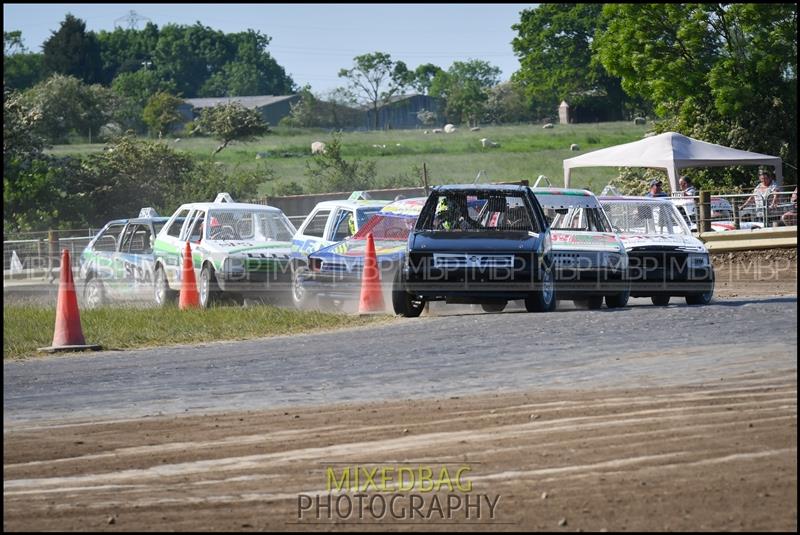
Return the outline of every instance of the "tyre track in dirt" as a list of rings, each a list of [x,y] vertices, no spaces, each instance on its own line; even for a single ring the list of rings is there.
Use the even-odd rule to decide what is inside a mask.
[[[335,523],[297,523],[297,495],[325,493],[325,468],[340,463],[383,465],[389,463],[470,465],[475,492],[495,493],[502,497],[493,529],[678,529],[792,529],[796,524],[796,375],[766,373],[695,387],[586,391],[551,391],[398,402],[382,402],[299,408],[293,411],[247,412],[212,415],[150,418],[112,423],[92,423],[23,429],[4,433],[4,528],[9,529],[317,529],[334,528]],[[464,522],[458,529],[486,528],[486,524]],[[443,526],[411,524],[405,527],[424,529]]]

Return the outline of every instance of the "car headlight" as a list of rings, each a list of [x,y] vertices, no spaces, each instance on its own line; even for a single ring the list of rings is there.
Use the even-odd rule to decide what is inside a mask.
[[[607,268],[620,269],[624,269],[627,262],[627,255],[623,255],[618,253],[603,252],[605,253],[600,253],[599,260],[600,267]]]
[[[710,267],[710,262],[709,255],[705,253],[699,253],[695,254],[689,254],[688,257],[689,266],[692,268],[706,268]]]
[[[223,272],[231,274],[243,274],[246,270],[246,262],[245,258],[241,257],[229,257],[224,260],[223,265]]]

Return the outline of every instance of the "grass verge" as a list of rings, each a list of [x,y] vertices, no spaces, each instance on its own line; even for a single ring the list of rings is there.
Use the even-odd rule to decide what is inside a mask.
[[[286,309],[272,306],[218,307],[205,310],[194,310],[112,307],[81,311],[82,328],[87,343],[102,345],[104,350],[124,349],[181,344],[201,343],[225,340],[239,340],[359,326],[388,321],[389,316],[357,316]],[[5,305],[4,310],[3,359],[14,359],[40,355],[35,349],[51,345],[55,322],[55,312],[53,308],[29,305]]]

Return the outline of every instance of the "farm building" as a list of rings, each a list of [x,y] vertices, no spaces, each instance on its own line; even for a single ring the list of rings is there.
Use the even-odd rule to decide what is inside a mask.
[[[291,111],[291,105],[300,99],[300,95],[290,95],[280,96],[267,95],[263,96],[223,97],[184,99],[185,104],[179,105],[179,111],[187,122],[193,120],[198,114],[200,110],[222,104],[237,102],[249,109],[257,109],[269,125],[274,126],[283,118],[289,115]]]
[[[378,129],[404,129],[431,126],[431,124],[424,124],[417,115],[424,110],[437,114],[436,125],[442,120],[441,113],[443,106],[441,99],[425,95],[416,94],[414,95],[398,95],[392,97],[378,109]],[[375,129],[375,113],[373,109],[367,107],[366,112],[365,125],[367,129]]]

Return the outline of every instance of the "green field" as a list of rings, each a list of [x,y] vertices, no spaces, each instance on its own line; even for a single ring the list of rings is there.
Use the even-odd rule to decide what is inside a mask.
[[[391,177],[412,174],[412,168],[426,162],[431,184],[473,182],[479,171],[483,171],[486,182],[527,179],[532,183],[540,175],[548,176],[555,186],[563,181],[563,160],[594,150],[641,139],[652,125],[635,125],[631,122],[607,123],[557,125],[552,129],[543,129],[541,125],[483,127],[474,133],[462,127],[452,134],[424,134],[422,130],[396,130],[365,132],[345,132],[342,138],[343,154],[346,159],[357,158],[375,160],[379,177]],[[288,129],[279,127],[271,134],[249,143],[233,143],[213,158],[228,168],[253,169],[271,168],[277,180],[261,184],[259,194],[267,194],[277,182],[306,182],[306,163],[310,158],[310,144],[315,141],[329,142],[332,134],[327,130]],[[617,174],[617,168],[586,168],[573,171],[573,185],[590,189],[597,193]],[[209,138],[184,138],[177,142],[171,137],[165,141],[177,150],[208,159],[218,142]],[[103,144],[79,144],[54,146],[49,152],[61,155],[79,155],[102,150]],[[498,148],[482,148],[480,138],[487,138],[500,144]],[[578,144],[580,151],[570,151],[570,144]],[[263,159],[255,159],[260,152]]]
[[[83,333],[88,344],[101,344],[104,350],[113,350],[179,344],[193,344],[227,340],[239,340],[361,326],[390,320],[391,316],[357,316],[316,312],[304,312],[271,306],[235,307],[220,306],[204,310],[180,310],[176,307],[162,309],[123,307],[108,307],[80,312]],[[30,305],[4,305],[3,359],[36,356],[38,347],[51,346],[55,322],[55,308]]]

